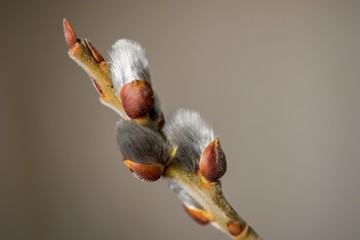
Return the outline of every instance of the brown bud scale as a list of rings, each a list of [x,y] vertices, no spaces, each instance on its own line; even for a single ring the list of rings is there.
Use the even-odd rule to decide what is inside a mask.
[[[104,61],[105,61],[101,54],[98,51],[89,40],[85,39],[84,40],[86,45],[95,61],[98,63],[100,63]]]
[[[212,221],[212,216],[207,212],[203,210],[198,209],[190,208],[185,205],[183,205],[184,209],[189,215],[190,216],[198,223],[202,225],[208,224],[208,223]]]
[[[74,47],[74,46],[78,40],[76,36],[75,32],[73,28],[68,20],[64,18],[63,21],[63,26],[65,39],[69,47],[70,48]]]
[[[227,223],[227,227],[229,231],[230,234],[234,236],[237,236],[241,234],[246,229],[247,225],[245,223],[241,223],[237,221],[233,220],[232,220]]]
[[[199,164],[199,171],[202,176],[207,180],[211,182],[215,181],[220,178],[225,174],[227,166],[226,163],[226,159],[225,154],[222,149],[220,145],[219,139],[218,138],[213,141],[206,147],[202,153],[201,158]]]
[[[136,163],[129,160],[123,160],[124,164],[128,167],[135,177],[136,177],[141,180],[146,181],[152,182],[157,180],[162,176],[164,169],[164,167],[160,165],[152,164],[147,165],[143,164]]]
[[[120,91],[120,98],[125,110],[126,114],[132,119],[143,117],[154,107],[154,94],[151,86],[149,82],[144,80],[135,80],[128,83],[123,86]]]

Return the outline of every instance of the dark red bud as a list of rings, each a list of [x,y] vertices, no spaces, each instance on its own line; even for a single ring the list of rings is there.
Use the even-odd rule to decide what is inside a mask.
[[[128,83],[123,86],[120,91],[120,98],[123,105],[125,111],[128,116],[132,119],[143,117],[154,107],[154,94],[151,86],[149,82],[144,80],[135,80]]]
[[[199,171],[202,176],[207,180],[211,182],[215,181],[220,178],[225,174],[227,165],[226,164],[226,159],[225,154],[222,149],[220,145],[219,139],[218,138],[213,141],[206,147],[202,153],[201,158],[199,164]]]
[[[164,169],[164,167],[160,165],[152,164],[147,165],[143,164],[136,163],[129,160],[123,160],[124,164],[128,167],[135,177],[136,177],[141,180],[146,181],[152,182],[157,180],[162,176]]]

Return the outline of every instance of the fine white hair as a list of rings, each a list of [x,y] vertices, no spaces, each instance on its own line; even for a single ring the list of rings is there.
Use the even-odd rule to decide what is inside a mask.
[[[119,148],[124,158],[133,162],[144,164],[155,164],[166,165],[170,159],[171,146],[169,142],[161,136],[159,132],[155,131],[152,129],[141,125],[132,121],[127,121],[121,118],[116,125],[116,137]]]
[[[199,164],[201,154],[208,144],[215,139],[215,135],[213,129],[203,120],[198,112],[190,110],[184,109],[179,109],[170,116],[165,123],[164,127],[164,131],[170,143],[177,147],[177,152],[176,157],[182,165],[194,170],[198,167],[198,162]]]
[[[132,40],[124,39],[120,39],[114,43],[109,53],[110,57],[110,69],[115,90],[117,95],[118,95],[121,88],[125,84],[134,80],[145,80],[151,82],[151,77],[149,65],[148,61],[145,56],[145,51],[138,42]]]

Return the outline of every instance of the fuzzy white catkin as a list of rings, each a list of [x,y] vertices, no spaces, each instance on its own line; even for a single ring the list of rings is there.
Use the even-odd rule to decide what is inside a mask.
[[[119,148],[124,158],[133,162],[144,164],[155,164],[166,165],[170,159],[170,155],[169,154],[171,150],[171,145],[156,131],[150,128],[141,125],[132,121],[128,121],[120,119],[116,126],[116,137]]]
[[[190,110],[184,109],[179,109],[170,116],[165,122],[164,131],[169,140],[171,144],[177,146],[177,152],[176,157],[179,162],[183,165],[191,169],[195,170],[199,163],[201,154],[208,144],[215,139],[215,135],[213,129],[203,120],[198,112]]]
[[[137,79],[146,80],[151,82],[151,77],[149,64],[147,59],[145,56],[145,51],[139,43],[135,41],[126,39],[120,39],[114,43],[109,53],[110,57],[110,69],[115,90],[115,91],[118,96],[121,87],[127,83]]]

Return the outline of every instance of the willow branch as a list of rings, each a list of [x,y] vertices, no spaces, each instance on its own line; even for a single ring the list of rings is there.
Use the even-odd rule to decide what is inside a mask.
[[[177,195],[181,201],[186,212],[197,222],[204,225],[210,224],[219,229],[230,237],[237,240],[250,240],[261,239],[253,229],[241,218],[224,197],[221,187],[220,178],[226,173],[227,163],[225,155],[220,144],[220,140],[197,112],[184,109],[177,110],[165,120],[159,98],[153,88],[149,65],[142,47],[135,41],[124,39],[119,40],[114,44],[110,53],[111,62],[106,62],[102,56],[88,40],[77,38],[74,30],[68,21],[64,19],[63,23],[65,39],[69,47],[68,55],[88,74],[100,96],[100,101],[104,104],[117,112],[120,116],[116,129],[116,137],[119,148],[124,158],[123,162],[138,179],[151,182],[155,181],[162,177],[169,182],[169,186]]]

